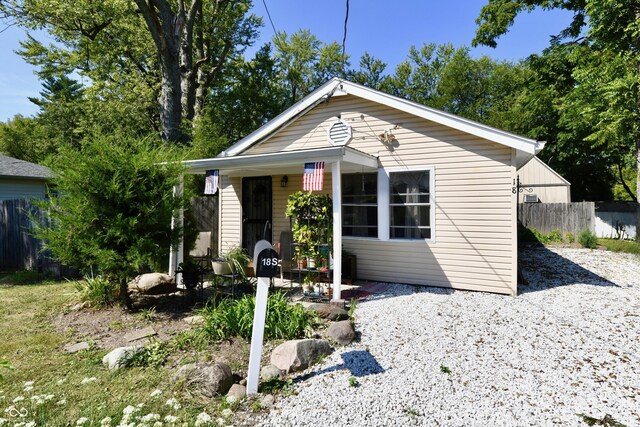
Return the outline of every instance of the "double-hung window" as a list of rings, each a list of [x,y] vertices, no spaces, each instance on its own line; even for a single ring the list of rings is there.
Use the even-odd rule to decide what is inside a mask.
[[[377,184],[377,173],[355,173],[341,175],[342,185],[342,209],[343,227],[342,225],[343,236],[366,237],[378,237]]]
[[[413,171],[389,172],[389,207],[390,211],[389,224],[389,238],[394,239],[432,239],[433,222],[432,213],[433,209],[431,181],[433,170],[417,170]]]

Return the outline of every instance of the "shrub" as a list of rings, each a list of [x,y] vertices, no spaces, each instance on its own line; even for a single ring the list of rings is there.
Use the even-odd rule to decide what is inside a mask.
[[[563,238],[562,231],[557,229],[552,231],[546,235],[546,241],[549,243],[561,243],[563,242]]]
[[[116,301],[118,296],[117,285],[106,278],[102,276],[90,276],[86,275],[82,281],[75,281],[73,282],[75,290],[79,295],[81,300],[88,303],[92,306],[101,307],[111,305]]]
[[[135,353],[127,362],[127,366],[138,367],[159,367],[165,362],[169,354],[169,350],[166,344],[160,341],[155,340],[145,346],[141,351]]]
[[[589,230],[585,229],[580,232],[578,240],[581,245],[583,247],[592,249],[596,247],[597,247],[597,243],[598,243],[596,235]]]
[[[215,306],[208,305],[200,311],[205,321],[200,331],[211,340],[219,340],[226,339],[232,336],[237,336],[247,339],[251,337],[255,304],[255,295],[246,295],[238,300],[224,299]],[[304,310],[302,306],[289,304],[283,293],[276,293],[268,296],[267,315],[265,321],[265,337],[269,339],[292,339],[304,337],[311,328],[315,322],[315,315]]]

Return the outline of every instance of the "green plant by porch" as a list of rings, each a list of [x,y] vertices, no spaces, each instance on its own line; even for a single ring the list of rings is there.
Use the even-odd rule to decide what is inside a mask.
[[[286,216],[294,219],[292,226],[292,230],[293,240],[301,245],[297,249],[297,256],[318,259],[320,255],[320,245],[328,245],[331,252],[332,244],[332,226],[333,202],[329,195],[310,192],[299,191],[290,195],[287,202]]]

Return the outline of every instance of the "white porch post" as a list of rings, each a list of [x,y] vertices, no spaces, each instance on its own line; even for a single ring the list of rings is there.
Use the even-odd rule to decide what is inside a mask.
[[[173,277],[178,266],[184,259],[184,241],[182,236],[177,245],[172,245],[169,260],[169,275]],[[183,232],[183,223],[184,211],[182,208],[175,212],[171,221],[171,227],[172,231],[178,228]],[[173,187],[173,197],[181,197],[183,193],[183,177],[181,176],[179,184]],[[179,278],[178,284],[182,284],[182,277]]]
[[[342,202],[341,197],[341,168],[340,161],[336,161],[332,166],[332,181],[333,215],[333,297],[332,301],[341,301],[342,252],[342,229],[341,206]]]

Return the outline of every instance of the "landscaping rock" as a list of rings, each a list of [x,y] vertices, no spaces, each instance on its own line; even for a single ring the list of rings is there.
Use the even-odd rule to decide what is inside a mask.
[[[200,325],[204,323],[204,319],[203,316],[199,315],[195,315],[193,316],[187,317],[183,319],[184,322],[190,325]]]
[[[152,295],[169,294],[177,291],[177,286],[172,276],[160,273],[149,273],[147,274],[139,275],[132,281],[128,285],[129,292],[137,293],[145,295]]]
[[[268,381],[271,380],[275,378],[281,378],[283,374],[282,370],[276,366],[272,364],[271,365],[267,365],[261,368],[260,378],[264,381]]]
[[[149,337],[157,335],[157,332],[151,327],[145,327],[145,328],[137,330],[132,331],[125,334],[125,339],[130,342]]]
[[[285,342],[274,349],[271,355],[271,363],[283,371],[288,373],[305,369],[314,363],[323,356],[331,354],[332,350],[328,342],[324,340],[314,339],[306,339],[302,340],[294,340]]]
[[[229,366],[223,363],[193,363],[182,366],[177,372],[174,377],[174,381],[184,381],[187,387],[196,390],[204,396],[210,398],[227,393],[233,384],[232,372]]]
[[[83,342],[73,344],[69,344],[65,345],[64,350],[69,353],[73,354],[83,350],[88,350],[90,347],[88,343],[83,341]]]
[[[105,366],[110,370],[114,370],[119,369],[125,366],[129,360],[144,348],[141,346],[130,346],[128,347],[120,347],[113,350],[109,353],[103,357],[102,361]]]
[[[337,343],[341,345],[348,345],[355,339],[356,335],[354,327],[351,321],[347,320],[332,323],[326,331],[326,336]]]
[[[268,409],[272,409],[275,402],[275,398],[274,396],[270,394],[263,395],[265,396],[260,397],[260,405],[264,408]]]
[[[342,308],[331,304],[321,303],[313,303],[309,304],[303,304],[305,309],[316,312],[319,317],[329,320],[333,321],[337,321],[344,320],[348,319],[348,312]]]
[[[227,401],[229,401],[230,396],[238,400],[236,401],[242,400],[246,395],[246,387],[242,385],[238,384],[233,384],[227,393]]]

